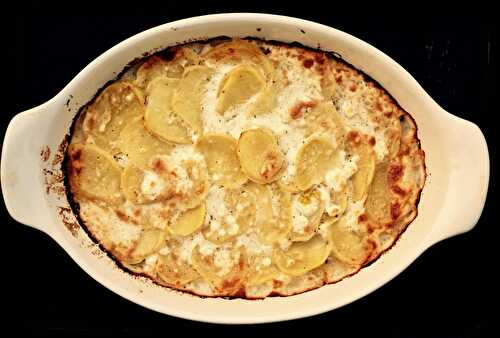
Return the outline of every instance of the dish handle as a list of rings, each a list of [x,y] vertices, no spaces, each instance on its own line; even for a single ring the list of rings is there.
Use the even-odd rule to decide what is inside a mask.
[[[46,203],[46,196],[44,195],[43,180],[40,169],[40,165],[36,160],[40,160],[40,153],[44,127],[47,119],[43,118],[44,113],[50,110],[47,103],[16,115],[10,122],[6,131],[3,144],[1,158],[1,187],[5,204],[10,215],[17,221],[46,232],[46,227],[50,222],[50,215]]]
[[[447,113],[450,117],[442,129],[446,132],[445,141],[446,153],[452,155],[447,159],[441,159],[449,161],[448,184],[444,203],[441,207],[443,211],[439,223],[443,225],[436,227],[429,237],[429,246],[445,239],[472,230],[480,218],[485,202],[488,189],[490,168],[489,155],[486,140],[478,126],[473,123]]]

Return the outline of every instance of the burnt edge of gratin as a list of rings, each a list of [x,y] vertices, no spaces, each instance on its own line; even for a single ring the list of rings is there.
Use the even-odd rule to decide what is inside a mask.
[[[246,297],[244,290],[240,290],[232,296],[215,296],[199,295],[192,291],[176,289],[159,283],[145,274],[132,271],[122,264],[119,259],[106,249],[88,229],[80,216],[80,204],[75,200],[70,188],[68,171],[69,157],[67,149],[79,118],[86,108],[93,103],[106,87],[118,80],[132,68],[140,64],[152,56],[157,56],[168,62],[174,58],[176,49],[190,43],[219,43],[233,39],[228,36],[219,36],[212,38],[203,37],[190,39],[159,49],[146,52],[131,61],[112,79],[103,84],[89,101],[80,107],[73,118],[68,132],[58,148],[58,152],[62,157],[60,164],[60,169],[63,174],[63,183],[66,197],[70,208],[80,227],[97,247],[103,253],[114,262],[117,268],[135,278],[145,278],[148,282],[171,291],[199,298],[218,298],[228,300],[244,298],[248,300],[258,301],[263,299],[259,298]],[[423,188],[428,176],[424,150],[418,137],[418,125],[413,116],[403,109],[397,100],[375,79],[350,63],[343,59],[342,55],[334,51],[326,51],[321,49],[322,46],[318,43],[316,48],[306,46],[296,41],[288,43],[275,40],[269,40],[259,37],[248,36],[241,39],[255,41],[263,41],[271,45],[293,48],[301,48],[307,51],[324,53],[326,57],[330,58],[355,70],[362,76],[364,81],[372,83],[377,88],[381,89],[398,108],[405,112],[405,116],[411,119],[415,127],[415,133],[414,138],[423,156]],[[408,227],[418,215],[418,207],[423,189],[419,190],[415,202],[416,211],[414,216],[403,228],[390,246],[373,257],[368,257],[366,262],[362,264],[360,268],[331,283],[324,281],[321,286],[313,286],[292,295],[298,295],[326,285],[338,283],[356,274],[361,270],[370,266],[396,245]],[[280,294],[273,290],[267,297],[291,297],[288,295]],[[69,231],[75,236],[76,230],[73,225]],[[261,47],[263,53],[268,54],[269,51]]]

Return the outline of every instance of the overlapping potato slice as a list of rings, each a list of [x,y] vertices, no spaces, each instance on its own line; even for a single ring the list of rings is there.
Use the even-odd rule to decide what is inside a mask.
[[[247,115],[250,116],[257,116],[263,114],[271,113],[277,104],[277,92],[278,90],[276,85],[272,83],[273,79],[266,84],[266,86],[260,92],[257,97],[254,103],[249,107]]]
[[[286,274],[293,276],[300,276],[317,267],[324,263],[330,253],[331,249],[329,242],[318,235],[316,235],[309,240],[304,242],[295,242],[285,251],[276,251],[274,259],[279,269]]]
[[[141,186],[144,179],[144,171],[134,165],[128,165],[123,171],[121,175],[121,185],[122,191],[125,197],[129,200],[135,203],[143,203],[150,201],[142,195]]]
[[[165,238],[165,234],[163,230],[157,229],[148,229],[143,231],[140,237],[133,250],[128,258],[128,264],[135,264],[145,259],[149,255],[153,253],[159,249],[163,245]]]
[[[158,56],[154,55],[149,58],[137,69],[136,74],[135,84],[142,88],[146,88],[151,81],[158,77],[162,77],[167,76],[167,72],[169,68],[167,62],[162,58]]]
[[[266,84],[265,76],[262,73],[257,67],[249,64],[244,64],[236,67],[229,72],[221,82],[218,92],[218,99],[216,109],[217,112],[223,115],[226,111],[244,103],[255,95],[262,91]]]
[[[278,174],[283,165],[284,157],[278,145],[277,138],[270,130],[262,128],[248,130],[242,133],[238,142],[237,153],[242,169],[251,180],[258,183],[265,184],[274,181],[278,178]]]
[[[352,198],[354,202],[358,201],[365,198],[372,182],[375,171],[375,165],[376,157],[372,147],[366,142],[360,142],[356,144],[350,144],[350,150],[352,154],[359,157],[357,164],[358,169],[352,177]]]
[[[204,134],[198,141],[196,145],[196,149],[203,154],[210,174],[213,181],[226,187],[231,188],[236,188],[241,186],[247,181],[247,177],[243,172],[241,168],[237,153],[237,141],[231,136],[223,134]]]
[[[208,192],[209,184],[209,175],[205,164],[206,163],[192,160],[187,160],[183,162],[183,166],[186,171],[188,179],[192,184],[191,189],[183,192],[181,200],[185,207],[189,209],[193,208],[201,204],[206,197]]]
[[[389,186],[388,177],[388,170],[389,166],[387,162],[383,162],[376,165],[372,182],[368,189],[367,198],[365,204],[365,211],[369,218],[379,223],[388,223],[392,221],[390,208],[393,200],[393,196]]]
[[[348,202],[349,192],[348,186],[344,186],[342,190],[338,192],[333,190],[326,190],[330,197],[330,203],[326,203],[325,208],[325,216],[324,214],[325,219],[331,222],[337,221],[344,213],[347,207]]]
[[[212,62],[238,65],[244,63],[249,63],[257,65],[263,69],[266,74],[271,73],[273,68],[271,62],[256,44],[242,39],[234,39],[228,42],[222,43],[212,48],[202,55],[202,57],[211,61]]]
[[[175,51],[175,55],[173,60],[169,62],[167,72],[167,76],[171,78],[181,78],[186,68],[192,66],[196,65],[200,65],[204,62],[200,57],[196,51],[189,47],[185,46],[186,47],[179,48]]]
[[[208,82],[214,71],[213,69],[205,66],[191,66],[186,69],[172,97],[172,108],[175,114],[181,118],[187,124],[197,133],[201,133],[202,129],[202,118],[201,120],[202,104],[201,99],[203,94],[205,85]]]
[[[260,256],[256,256],[249,260],[249,272],[248,270],[246,285],[249,286],[260,285],[267,282],[272,280],[278,277],[280,272],[278,268],[271,261],[270,257]]]
[[[211,218],[207,227],[203,229],[204,236],[209,240],[217,244],[223,244],[233,239],[238,235],[242,233],[255,224],[256,217],[257,203],[254,195],[250,193],[246,186],[236,189],[228,189],[222,188],[225,192],[223,204],[219,207],[227,213],[221,217]]]
[[[133,164],[129,164],[124,170],[121,179],[121,188],[127,199],[136,204],[141,204],[172,199],[175,198],[177,202],[182,203],[185,208],[190,209],[200,205],[203,200],[206,196],[208,187],[208,174],[205,167],[197,161],[189,159],[177,164],[173,162],[169,156],[160,155],[151,158],[147,166],[141,168]]]
[[[197,207],[185,211],[178,217],[170,223],[168,227],[168,231],[174,235],[182,236],[186,236],[198,230],[203,225],[205,217],[206,212],[206,208],[204,202]]]
[[[346,224],[345,218],[341,218],[330,226],[330,237],[332,245],[332,253],[340,260],[351,265],[360,265],[364,263],[370,254],[370,246],[362,234],[349,229]]]
[[[110,155],[96,146],[90,144],[86,145],[74,144],[69,147],[70,164],[70,180],[73,190],[76,194],[80,194],[88,198],[94,198],[113,204],[121,202],[123,198],[120,188],[121,167],[113,160]]]
[[[200,278],[200,275],[188,264],[180,260],[178,256],[172,252],[171,252],[166,255],[159,255],[157,267],[157,273],[160,280],[169,286],[183,287],[190,282]]]
[[[122,130],[126,125],[130,121],[137,117],[143,116],[144,112],[144,99],[140,90],[130,83],[124,81],[120,81],[112,84],[105,89],[87,109],[85,115],[82,126],[85,135],[88,143],[94,143],[101,148],[113,154],[117,152],[116,142]]]
[[[298,151],[296,161],[296,170],[295,183],[298,188],[303,191],[308,189],[314,185],[322,182],[327,172],[335,167],[338,163],[338,157],[337,150],[333,143],[329,141],[326,137],[311,137]]]
[[[273,244],[286,237],[289,233],[292,225],[291,194],[274,184],[265,186],[257,184],[252,185],[255,187],[253,191],[259,204],[258,207],[256,222],[258,236],[265,244]]]
[[[321,200],[321,195],[318,189],[314,188],[296,195],[292,197],[292,223],[300,225],[298,229],[294,226],[293,226],[289,236],[292,241],[307,241],[313,237],[319,227],[320,221],[325,209],[325,203]]]
[[[128,123],[126,127],[121,132],[117,141],[118,146],[122,153],[126,154],[128,161],[139,167],[143,168],[147,166],[153,156],[162,155],[168,155],[171,151],[174,145],[162,141],[149,133],[145,127],[143,118],[141,117],[135,119]]]
[[[338,148],[342,145],[345,139],[346,131],[345,127],[333,103],[329,101],[321,101],[303,116],[306,122],[305,138],[316,133],[328,133],[334,135]]]
[[[178,84],[179,80],[164,77],[160,77],[153,80],[147,87],[147,102],[144,123],[147,130],[157,137],[165,141],[177,143],[186,144],[191,142],[190,127],[177,114],[173,112],[171,102],[173,93]]]
[[[248,268],[245,251],[236,249],[229,250],[227,249],[218,249],[213,254],[204,256],[199,252],[199,245],[192,251],[192,261],[194,269],[210,284],[212,288],[225,294],[230,295],[239,290],[244,283]]]

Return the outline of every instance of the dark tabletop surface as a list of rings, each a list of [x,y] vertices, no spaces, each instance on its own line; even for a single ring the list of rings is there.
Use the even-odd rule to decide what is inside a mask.
[[[81,270],[57,244],[43,233],[15,222],[6,212],[4,204],[0,202],[0,217],[4,255],[3,266],[3,319],[9,328],[28,334],[69,336],[118,335],[128,336],[158,334],[168,337],[174,331],[184,334],[199,332],[210,335],[251,336],[293,333],[307,329],[310,333],[323,330],[329,335],[339,337],[347,333],[412,337],[478,337],[491,335],[498,283],[495,272],[497,253],[493,235],[498,219],[498,131],[493,122],[499,108],[492,110],[490,104],[495,93],[497,56],[496,27],[485,24],[477,17],[442,17],[398,20],[389,15],[378,21],[366,18],[358,20],[339,13],[308,9],[281,9],[270,6],[191,6],[177,3],[165,6],[160,15],[149,17],[104,17],[42,16],[33,10],[29,16],[6,19],[10,32],[2,42],[9,61],[4,67],[10,85],[2,90],[4,103],[0,120],[0,138],[4,135],[8,122],[15,114],[44,102],[54,96],[85,66],[97,56],[125,38],[156,25],[178,19],[202,14],[235,11],[255,11],[285,14],[315,21],[341,29],[366,41],[389,55],[410,72],[424,88],[444,109],[479,125],[487,139],[492,164],[489,196],[483,214],[476,227],[470,232],[434,245],[397,277],[373,293],[343,308],[310,318],[275,324],[238,327],[203,324],[162,315],[136,305],[106,289]],[[135,14],[148,14],[152,11],[143,10]]]

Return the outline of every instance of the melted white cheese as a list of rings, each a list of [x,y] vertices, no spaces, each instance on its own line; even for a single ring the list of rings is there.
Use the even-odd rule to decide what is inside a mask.
[[[146,170],[144,173],[143,180],[141,184],[141,192],[146,196],[152,200],[156,199],[162,192],[165,188],[166,184],[164,180],[160,176],[155,173],[151,171]]]
[[[319,202],[317,199],[313,199],[307,204],[302,204],[298,196],[294,196],[292,203],[292,221],[293,231],[300,234],[304,233],[305,229],[309,223],[308,217],[312,216],[319,208]]]
[[[272,250],[272,246],[264,244],[260,241],[257,235],[254,231],[249,231],[238,236],[236,242],[236,247],[244,247],[248,255],[252,255],[267,254],[267,255],[271,254]]]
[[[214,255],[214,263],[217,268],[219,268],[217,275],[221,276],[221,277],[226,275],[229,273],[239,257],[239,254],[233,256],[230,249],[224,248],[219,248]]]
[[[355,231],[359,231],[360,229],[360,225],[358,221],[359,216],[364,213],[365,209],[364,208],[364,202],[365,201],[361,200],[360,201],[354,202],[349,203],[346,211],[344,215],[345,225],[349,230]]]
[[[337,212],[341,209],[339,205],[333,203],[331,196],[331,189],[323,184],[322,184],[318,186],[318,189],[320,193],[320,197],[325,206],[325,211],[331,216]]]
[[[345,151],[340,151],[339,153],[341,165],[329,171],[325,175],[325,183],[327,187],[337,192],[341,191],[347,182],[348,179],[358,170],[357,163],[359,160],[359,156],[356,155],[351,157],[348,159]]]

